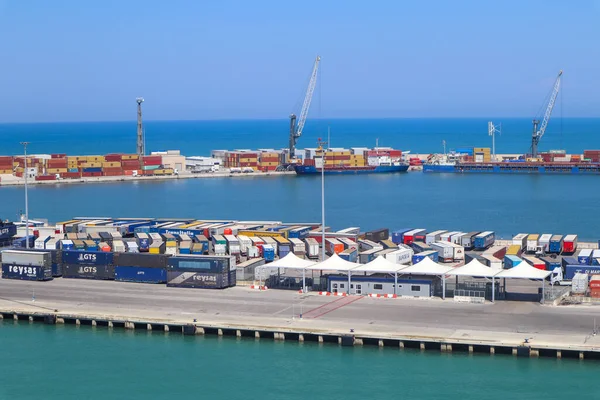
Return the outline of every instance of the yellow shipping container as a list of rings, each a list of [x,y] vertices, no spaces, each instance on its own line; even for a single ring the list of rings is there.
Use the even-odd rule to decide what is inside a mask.
[[[65,173],[69,172],[68,171],[67,168],[48,168],[47,171],[48,174]]]
[[[89,162],[89,161],[87,162],[82,164],[81,166],[84,168],[98,168],[102,167],[102,162]]]
[[[167,241],[166,243],[166,247],[177,247],[177,241]]]
[[[119,162],[102,162],[102,167],[105,168],[112,168],[121,167],[121,163]]]
[[[122,155],[122,160],[137,160],[139,159],[138,155],[133,155],[133,154],[131,155]]]
[[[474,153],[490,153],[490,148],[479,148],[475,147],[473,150]]]
[[[506,252],[507,255],[518,255],[521,250],[521,246],[517,245],[513,245],[509,246]]]
[[[0,174],[11,174],[14,172],[11,170],[0,170]]]
[[[160,254],[160,248],[156,247],[150,247],[149,249],[149,253],[152,254]]]
[[[273,166],[277,166],[280,164],[277,162],[261,162],[260,161],[259,166],[264,167]]]
[[[273,152],[261,152],[260,155],[262,157],[279,157],[279,153]]]
[[[240,158],[239,161],[241,163],[248,163],[257,162],[257,158]]]

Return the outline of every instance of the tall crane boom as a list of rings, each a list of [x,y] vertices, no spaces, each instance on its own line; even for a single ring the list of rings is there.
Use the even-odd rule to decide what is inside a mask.
[[[316,85],[318,73],[318,69],[320,60],[320,56],[317,55],[313,68],[307,90],[298,121],[295,114],[290,114],[290,130],[289,147],[290,159],[295,159],[295,151],[297,140],[301,136],[306,120]]]
[[[541,125],[538,131],[538,126],[540,121],[535,119],[533,120],[532,149],[532,157],[537,157],[538,153],[537,149],[539,141],[543,137],[551,116],[560,88],[561,78],[563,71],[561,70],[558,75],[554,84],[553,90],[550,97]]]

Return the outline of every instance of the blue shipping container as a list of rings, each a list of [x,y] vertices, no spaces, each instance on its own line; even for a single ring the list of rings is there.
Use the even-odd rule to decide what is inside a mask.
[[[600,265],[600,259],[598,258],[592,258],[592,262],[591,264],[595,266]]]
[[[166,283],[167,279],[167,274],[165,269],[157,268],[126,266],[115,266],[115,280],[129,282],[152,283]]]
[[[339,257],[347,261],[354,262],[356,262],[358,257],[358,250],[355,248],[351,249],[347,249],[342,252],[338,253]]]
[[[166,228],[159,228],[158,231],[159,234],[169,234],[178,235],[185,234],[192,238],[196,236],[204,235],[203,234],[203,230],[193,229],[184,229],[170,228],[172,229]]]
[[[413,255],[412,259],[412,263],[415,264],[421,261],[425,258],[427,257],[438,263],[439,258],[439,255],[437,251],[425,251]]]
[[[22,238],[16,239],[12,242],[12,243],[14,247],[24,248],[28,247],[26,245],[27,241],[25,237]],[[29,238],[29,248],[34,248],[35,238],[35,237],[30,235]]]
[[[86,244],[86,250],[91,251],[98,251],[98,246],[94,241],[94,244]]]
[[[579,264],[584,264],[589,265],[591,260],[592,253],[592,249],[583,249],[578,253],[577,257]]]
[[[168,269],[176,269],[197,270],[202,272],[223,273],[228,271],[230,267],[228,259],[220,258],[216,258],[208,256],[204,257],[190,256],[192,257],[170,257],[168,261]]]
[[[0,240],[3,240],[11,238],[15,236],[17,232],[17,227],[13,224],[3,224],[1,225],[0,226]]]
[[[275,255],[274,249],[273,246],[269,245],[263,245],[263,257],[267,263],[268,262],[274,261]]]
[[[577,272],[592,275],[596,274],[600,274],[600,266],[592,266],[577,264],[575,265],[566,265],[564,268],[564,275],[565,279],[570,280],[574,277]]]
[[[102,168],[100,167],[90,167],[86,168],[83,168],[83,172],[102,172]]]
[[[473,156],[473,148],[458,148],[454,151],[457,153],[464,154],[468,155]]]
[[[520,264],[520,263],[524,261],[519,257],[510,255],[506,255],[504,258],[504,269],[509,269],[514,267]]]
[[[288,236],[290,238],[304,239],[308,236],[310,232],[310,228],[308,227],[304,227],[301,229],[296,229],[289,231]]]
[[[402,229],[393,231],[391,237],[392,238],[392,242],[396,244],[399,244],[403,243],[403,234],[412,230],[414,230],[411,228],[404,228]]]
[[[58,277],[62,276],[62,264],[56,263],[52,263],[51,268],[53,278],[54,277]]]
[[[190,248],[180,248],[179,253],[182,254],[191,254]]]
[[[39,281],[52,280],[52,270],[50,267],[9,264],[2,264],[2,279],[15,279],[24,280]]]
[[[550,243],[549,244],[549,252],[554,253],[560,253],[562,252],[563,244],[563,237],[561,236],[560,235],[558,239],[551,239]]]
[[[138,239],[139,250],[142,251],[148,251],[149,249],[150,242],[148,238],[140,238],[142,239]]]
[[[495,240],[495,234],[494,232],[490,232],[486,234],[484,234],[485,232],[474,237],[474,248],[477,249],[485,249],[487,248],[493,244]]]
[[[561,268],[561,261],[557,259],[547,258],[541,258],[541,259],[546,265],[546,270],[552,271],[553,270],[556,268]]]
[[[80,251],[62,251],[62,260],[63,264],[78,265],[80,264],[85,265],[113,265],[114,253],[110,252],[102,252]]]
[[[575,265],[580,264],[579,260],[577,257],[573,257],[569,256],[570,257],[563,257],[561,263],[561,264],[564,268],[566,265]]]

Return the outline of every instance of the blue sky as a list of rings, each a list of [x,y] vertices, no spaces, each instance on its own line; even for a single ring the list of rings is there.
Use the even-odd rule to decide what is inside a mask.
[[[304,0],[297,2],[275,1],[93,0],[0,0],[0,48],[2,64],[0,78],[0,122],[81,121],[125,120],[135,118],[135,97],[145,96],[144,112],[147,119],[219,119],[286,118],[302,97],[315,55],[322,55],[322,77],[309,117],[529,117],[535,115],[546,97],[559,70],[564,69],[562,108],[563,116],[600,117],[600,0],[561,1],[557,0],[357,1]]]

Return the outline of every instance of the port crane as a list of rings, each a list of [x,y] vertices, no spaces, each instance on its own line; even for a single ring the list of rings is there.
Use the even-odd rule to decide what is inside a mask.
[[[290,116],[289,150],[289,156],[290,160],[295,159],[296,155],[295,153],[297,140],[301,136],[306,120],[316,85],[319,65],[320,61],[320,56],[317,56],[315,60],[313,68],[299,118],[293,113]]]
[[[562,69],[558,75],[554,84],[553,88],[541,125],[538,119],[533,119],[533,128],[531,150],[532,157],[535,158],[538,156],[538,144],[540,140],[544,134],[548,124],[560,89],[561,79],[563,72]]]

